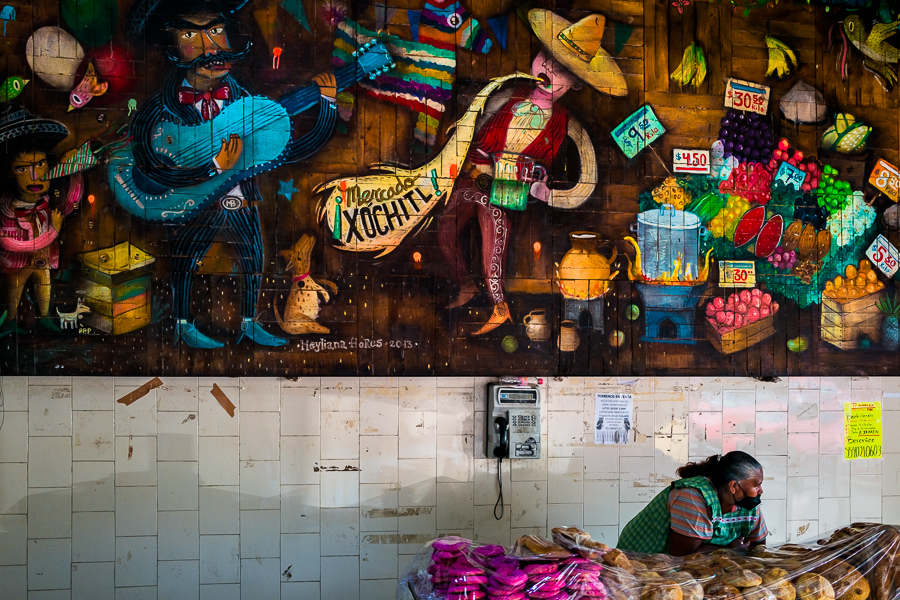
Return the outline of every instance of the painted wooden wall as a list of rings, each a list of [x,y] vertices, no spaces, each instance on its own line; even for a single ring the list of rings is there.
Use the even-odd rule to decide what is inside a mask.
[[[874,301],[894,296],[894,280],[878,270],[879,290],[861,303],[831,302],[854,327],[835,335],[834,310],[823,308],[822,291],[848,261],[857,266],[878,234],[898,243],[900,234],[883,223],[884,212],[895,203],[867,181],[878,160],[900,163],[900,99],[863,66],[862,52],[848,48],[849,77],[841,80],[841,20],[853,14],[842,8],[784,2],[747,12],[728,3],[611,0],[516,3],[473,0],[463,3],[491,48],[454,48],[456,78],[433,146],[425,151],[416,145],[414,112],[351,87],[338,97],[338,126],[307,159],[277,166],[252,178],[261,200],[245,189],[261,223],[247,226],[257,261],[241,262],[241,248],[219,233],[207,253],[177,245],[187,228],[216,230],[221,214],[236,215],[219,204],[227,189],[203,196],[208,204],[185,217],[148,219],[116,198],[117,158],[135,142],[137,120],[174,68],[165,53],[178,53],[177,40],[151,20],[141,33],[129,32],[135,11],[129,0],[18,3],[0,42],[3,75],[29,81],[10,103],[66,127],[68,134],[48,155],[49,168],[88,141],[98,163],[83,171],[84,190],[60,227],[57,264],[50,269],[49,305],[40,305],[40,265],[16,303],[8,290],[33,264],[3,267],[6,317],[0,328],[0,369],[5,374],[337,375],[652,374],[678,375],[883,374],[897,372],[898,354]],[[509,240],[501,279],[507,304],[497,307],[481,272],[481,236],[476,219],[462,227],[459,241],[476,293],[464,307],[447,308],[461,290],[438,233],[443,221],[459,218],[445,206],[467,176],[464,145],[434,184],[445,193],[415,234],[389,239],[388,253],[358,252],[334,237],[332,214],[319,212],[329,193],[320,186],[370,175],[379,162],[421,168],[457,140],[450,129],[493,78],[527,71],[543,45],[527,20],[527,8],[545,9],[574,23],[595,14],[606,18],[600,45],[621,71],[628,95],[614,97],[586,84],[558,101],[582,124],[597,156],[595,189],[575,209],[552,208],[532,195],[524,211],[505,210]],[[785,137],[792,147],[835,168],[875,211],[875,220],[843,250],[834,244],[810,283],[783,271],[773,278],[766,259],[706,234],[700,248],[714,248],[707,282],[682,317],[688,332],[660,342],[651,320],[665,320],[626,274],[635,249],[625,240],[640,213],[657,207],[649,196],[670,175],[674,149],[709,149],[719,136],[728,77],[772,87],[766,116],[774,142]],[[228,40],[235,49],[250,41],[247,57],[233,62],[232,79],[252,94],[275,99],[333,69],[332,52],[343,18],[410,40],[413,30],[395,21],[429,17],[421,0],[389,4],[254,1],[229,15]],[[719,333],[706,324],[706,304],[736,291],[717,285],[724,260],[754,260],[758,288],[780,306],[770,320]],[[575,279],[602,279],[617,271],[605,294],[580,307],[561,293],[557,268],[572,247],[571,232],[593,231],[604,256],[618,252],[609,271],[582,271]],[[630,161],[614,142],[611,132],[630,115],[648,104],[667,131]],[[873,127],[865,152],[848,155],[818,149],[835,113],[847,113]],[[800,80],[820,91],[830,114],[822,123],[798,125],[783,118],[779,101]],[[570,187],[582,170],[576,145],[569,139],[548,163],[551,189]],[[692,41],[704,49],[709,71],[700,86],[683,85],[671,77]],[[767,34],[793,48],[799,63],[784,79],[768,77]],[[90,62],[109,89],[78,108],[67,110]],[[30,38],[46,27],[57,28],[46,53],[62,55],[79,48],[72,62],[26,56]],[[49,181],[50,207],[61,206],[74,184],[69,176]],[[140,259],[112,275],[103,273],[121,243]],[[321,121],[316,105],[292,121],[294,137],[305,135]],[[192,259],[199,260],[190,293],[172,284]],[[522,321],[536,310],[546,310],[547,329],[528,326]],[[793,209],[770,202],[766,218],[782,213],[789,226]],[[860,13],[869,31],[878,18],[873,6]],[[308,255],[289,261],[304,239],[313,245]],[[489,332],[475,333],[497,316],[510,318]],[[10,207],[19,199],[12,178],[5,187]],[[651,280],[648,287],[665,296],[674,288]],[[9,145],[28,139],[35,149],[47,144],[10,133]],[[259,294],[245,291],[254,275],[259,279]],[[725,336],[724,353],[709,339]],[[835,46],[826,51],[831,26]],[[92,312],[75,315],[83,302]]]

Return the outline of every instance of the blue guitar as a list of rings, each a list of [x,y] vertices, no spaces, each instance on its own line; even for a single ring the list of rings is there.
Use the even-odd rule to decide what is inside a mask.
[[[153,133],[152,151],[176,167],[197,167],[209,164],[221,149],[221,141],[235,134],[243,138],[244,148],[235,167],[191,186],[171,189],[157,183],[145,175],[138,167],[131,147],[110,153],[108,169],[108,182],[117,201],[132,214],[147,220],[173,222],[186,220],[208,203],[235,187],[240,181],[275,168],[282,164],[279,158],[290,140],[292,127],[290,117],[311,108],[319,102],[319,86],[312,85],[300,88],[277,101],[262,96],[245,96],[228,105],[211,121],[193,126],[161,121]],[[335,74],[338,91],[348,88],[364,77],[372,79],[394,67],[392,58],[383,44],[376,42],[362,46],[356,53],[357,61],[338,70]]]

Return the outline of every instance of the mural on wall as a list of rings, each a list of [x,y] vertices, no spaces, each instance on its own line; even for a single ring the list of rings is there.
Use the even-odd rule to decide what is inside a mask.
[[[889,374],[900,368],[900,299],[894,279],[900,266],[900,99],[896,90],[900,17],[893,3],[875,0],[688,2],[602,1],[588,5],[436,0],[382,3],[286,0],[63,0],[4,6],[0,128],[6,183],[0,194],[0,267],[4,289],[0,326],[0,370],[5,374],[196,374],[268,375],[685,374]]]

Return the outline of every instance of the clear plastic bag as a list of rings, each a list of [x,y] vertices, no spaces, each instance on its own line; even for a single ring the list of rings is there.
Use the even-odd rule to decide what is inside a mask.
[[[460,537],[445,537],[432,541],[420,550],[398,583],[397,600],[663,600],[898,600],[900,596],[900,565],[894,566],[900,549],[900,529],[889,525],[857,523],[837,530],[812,545],[785,544],[777,547],[758,546],[745,555],[726,549],[677,557],[664,554],[649,555],[612,549],[591,539],[588,534],[575,527],[553,529],[553,542],[536,536],[523,536],[509,549],[494,545],[479,545]]]

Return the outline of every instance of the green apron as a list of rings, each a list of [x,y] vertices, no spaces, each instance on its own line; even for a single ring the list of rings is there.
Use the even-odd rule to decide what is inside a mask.
[[[703,476],[673,481],[671,487],[663,490],[637,515],[625,526],[618,541],[617,549],[648,553],[668,553],[668,537],[671,526],[671,518],[668,506],[668,498],[672,488],[693,488],[699,491],[710,510],[710,515],[713,526],[713,537],[706,543],[725,546],[740,537],[748,535],[758,520],[759,507],[749,510],[739,508],[723,517],[717,493],[710,481]]]

